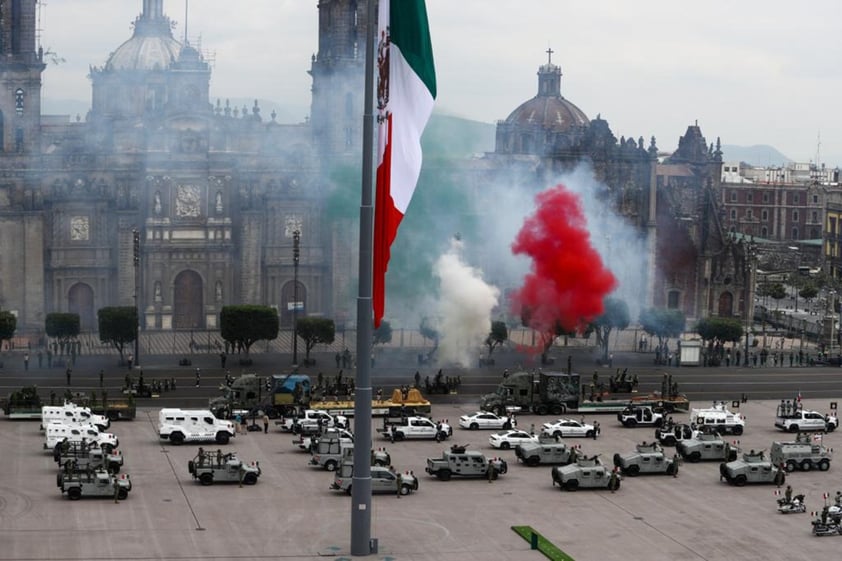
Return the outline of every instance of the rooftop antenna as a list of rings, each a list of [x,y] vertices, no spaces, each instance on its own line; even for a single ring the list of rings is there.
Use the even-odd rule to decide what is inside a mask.
[[[820,168],[820,154],[821,140],[821,136],[820,129],[817,133],[817,140],[816,157],[815,164],[816,162],[816,167],[817,173]]]
[[[189,0],[185,0],[185,7],[184,30],[184,44],[187,45],[188,43],[188,20],[189,4]]]

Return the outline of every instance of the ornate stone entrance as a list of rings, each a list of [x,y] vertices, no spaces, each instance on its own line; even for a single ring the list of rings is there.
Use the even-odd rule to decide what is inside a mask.
[[[182,272],[175,278],[174,287],[174,306],[173,329],[195,329],[204,327],[203,306],[203,282],[199,274],[194,271],[187,270]]]
[[[77,283],[70,287],[68,294],[68,311],[79,315],[80,321],[80,330],[83,332],[97,330],[98,326],[95,320],[94,307],[94,297],[92,288],[88,284],[82,283]]]

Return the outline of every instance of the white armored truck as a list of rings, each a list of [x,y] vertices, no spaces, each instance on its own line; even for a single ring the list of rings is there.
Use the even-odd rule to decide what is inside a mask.
[[[169,441],[176,446],[186,442],[214,442],[218,444],[227,444],[230,438],[236,434],[232,421],[218,419],[208,410],[194,410],[166,408],[159,411],[159,421],[158,430],[160,439]]]

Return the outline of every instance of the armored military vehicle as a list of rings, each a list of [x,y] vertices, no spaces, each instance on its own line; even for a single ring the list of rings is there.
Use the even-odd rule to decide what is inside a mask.
[[[571,448],[567,444],[556,438],[541,436],[538,442],[527,442],[519,445],[515,448],[515,452],[517,459],[527,465],[532,467],[544,464],[566,465],[576,461],[579,453],[575,447]]]
[[[163,440],[168,440],[174,445],[179,445],[186,441],[198,442],[203,441],[215,442],[219,444],[227,444],[230,438],[234,436],[235,430],[232,422],[218,419],[214,416],[210,410],[196,410],[165,408],[160,410],[158,427],[159,437]]]
[[[582,488],[599,488],[613,490],[619,489],[621,476],[616,470],[612,472],[611,468],[604,465],[598,456],[579,458],[576,463],[553,467],[551,471],[553,486],[558,485],[560,490],[575,491]]]
[[[707,408],[692,409],[690,416],[690,423],[698,427],[712,427],[721,435],[727,434],[740,435],[744,432],[745,426],[745,419],[740,412],[731,412],[722,401],[718,402],[714,401],[711,407]]]
[[[810,435],[799,433],[795,441],[783,442],[773,442],[770,454],[771,460],[775,465],[783,465],[788,473],[799,469],[805,472],[815,468],[825,472],[829,469],[832,456],[832,452],[818,441],[813,442]]]
[[[677,450],[682,457],[688,461],[694,463],[704,460],[715,460],[729,462],[735,461],[739,455],[740,449],[723,440],[718,434],[699,434],[694,438],[682,441],[677,444]]]
[[[748,483],[770,483],[780,486],[784,484],[786,477],[785,472],[775,465],[768,459],[763,451],[757,452],[753,451],[743,454],[742,458],[726,463],[720,463],[720,479],[724,479],[729,483],[736,486],[743,486]]]
[[[418,489],[418,481],[412,472],[399,473],[395,471],[393,467],[379,466],[371,466],[371,493],[387,493],[398,494],[398,485],[400,485],[400,495],[407,495]],[[350,495],[352,490],[354,467],[352,462],[344,463],[335,473],[334,479],[330,489],[343,491]]]
[[[103,469],[98,470],[76,471],[62,471],[57,474],[57,485],[70,500],[77,500],[85,496],[115,497],[115,484],[118,488],[116,492],[116,498],[121,500],[127,498],[132,486],[129,476],[125,474],[118,476],[110,473]]]
[[[676,473],[677,466],[673,459],[666,457],[662,447],[656,442],[648,443],[644,442],[637,445],[635,451],[623,455],[616,453],[613,458],[614,465],[625,475],[634,476],[641,474],[665,474],[672,475]]]
[[[617,413],[617,418],[624,427],[631,428],[639,426],[651,426],[660,427],[664,422],[663,413],[656,411],[654,407],[647,405],[631,405]]]
[[[473,477],[489,477],[494,480],[499,475],[507,473],[507,461],[497,458],[490,459],[479,452],[466,450],[466,445],[454,445],[448,450],[442,451],[442,458],[427,458],[426,472],[432,476],[444,481],[450,480],[452,476]]]
[[[54,459],[58,465],[69,471],[85,471],[91,469],[106,469],[112,473],[118,473],[123,465],[124,461],[120,452],[116,450],[112,451],[96,446],[80,442],[69,442],[65,441],[56,445],[53,454]]]
[[[197,455],[188,462],[188,472],[203,485],[211,485],[217,482],[228,482],[241,483],[247,485],[255,485],[261,473],[261,469],[258,462],[244,463],[234,452],[223,454],[219,449],[215,452],[204,450],[200,447]]]

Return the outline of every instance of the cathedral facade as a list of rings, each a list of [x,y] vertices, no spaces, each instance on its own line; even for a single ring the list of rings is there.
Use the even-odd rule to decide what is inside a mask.
[[[349,259],[334,263],[333,241],[344,237],[323,220],[325,185],[317,153],[349,154],[357,147],[363,59],[356,49],[357,2],[320,2],[319,53],[312,56],[313,97],[312,120],[301,124],[277,124],[274,115],[263,115],[258,105],[239,107],[209,99],[210,67],[198,50],[174,37],[161,0],[144,0],[131,37],[111,54],[103,66],[91,67],[92,105],[86,117],[42,116],[39,105],[45,53],[36,48],[36,0],[11,0],[0,31],[0,175],[0,240],[0,308],[17,313],[19,332],[40,332],[48,312],[78,312],[83,331],[97,330],[96,310],[105,306],[138,306],[143,329],[215,329],[223,305],[249,303],[277,306],[282,326],[291,326],[293,314],[332,314],[335,292],[347,293]],[[294,264],[293,242],[296,231],[300,239],[300,259]],[[333,269],[343,271],[338,287]]]

